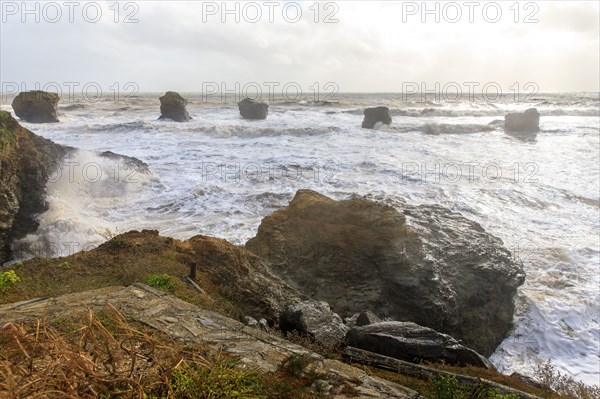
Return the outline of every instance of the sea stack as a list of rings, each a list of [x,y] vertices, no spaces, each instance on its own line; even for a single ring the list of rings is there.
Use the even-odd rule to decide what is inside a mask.
[[[24,121],[32,123],[50,123],[59,122],[57,115],[57,105],[60,98],[57,93],[48,92],[36,90],[37,91],[32,91],[22,92],[13,99],[12,106],[16,115]]]
[[[246,98],[238,103],[240,114],[244,119],[248,119],[259,120],[267,118],[269,105],[267,103],[261,102],[250,98]]]
[[[364,119],[362,124],[362,128],[373,129],[378,122],[380,122],[387,125],[391,125],[392,119],[390,113],[389,108],[382,106],[371,108],[365,109],[364,114]]]
[[[180,122],[184,122],[188,121],[192,119],[187,110],[186,111],[187,100],[182,97],[179,93],[171,91],[167,91],[166,94],[159,98],[161,102],[160,110],[162,115],[158,119],[170,119],[174,121]]]
[[[505,125],[504,127],[506,131],[515,132],[539,132],[539,127],[540,115],[536,108],[531,108],[522,113],[510,113],[505,116]]]

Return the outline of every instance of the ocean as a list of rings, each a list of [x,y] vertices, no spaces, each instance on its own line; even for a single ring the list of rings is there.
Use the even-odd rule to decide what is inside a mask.
[[[528,276],[517,297],[516,327],[490,358],[500,371],[531,375],[537,365],[549,360],[561,371],[588,384],[598,384],[600,375],[600,102],[598,93],[539,94],[523,102],[507,95],[493,101],[480,97],[464,100],[422,100],[397,94],[338,94],[328,101],[271,99],[268,120],[247,121],[240,118],[235,98],[206,98],[198,93],[183,93],[193,120],[186,123],[159,121],[159,93],[149,93],[118,99],[60,101],[58,124],[21,124],[34,132],[53,141],[81,149],[57,167],[47,187],[48,211],[39,216],[39,230],[14,244],[15,251],[21,259],[37,255],[62,256],[94,247],[117,234],[134,229],[158,229],[162,235],[183,239],[200,234],[221,237],[239,245],[254,236],[262,218],[288,203],[298,189],[309,188],[339,200],[357,195],[401,207],[404,200],[414,204],[440,204],[480,223],[488,232],[502,239],[517,261],[522,262]],[[534,106],[542,114],[539,134],[510,135],[488,123]],[[391,109],[394,124],[374,130],[361,129],[363,108],[383,104]],[[137,158],[149,165],[150,173],[139,172],[126,164],[98,156],[97,151],[109,151]],[[0,109],[12,111],[9,99],[4,98]]]

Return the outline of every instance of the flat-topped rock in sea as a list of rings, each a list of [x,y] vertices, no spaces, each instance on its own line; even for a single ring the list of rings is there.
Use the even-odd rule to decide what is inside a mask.
[[[182,97],[179,93],[171,91],[167,91],[166,94],[159,98],[161,103],[160,109],[161,113],[160,119],[168,119],[179,122],[184,122],[188,121],[192,119],[188,112],[186,108],[187,100]]]
[[[536,108],[531,108],[522,113],[510,113],[505,116],[504,127],[506,131],[513,132],[531,132],[531,133],[540,131],[539,130],[540,115]]]
[[[382,123],[388,125],[392,124],[392,120],[389,109],[388,107],[381,106],[377,107],[364,109],[364,119],[362,123],[362,128],[373,129],[377,123]]]
[[[49,123],[60,122],[57,116],[58,108],[58,103],[60,99],[57,93],[38,91],[32,91],[22,92],[13,99],[12,104],[16,117],[17,116],[26,122],[33,123]]]
[[[269,105],[267,103],[258,101],[250,98],[246,98],[238,103],[239,111],[241,116],[245,119],[258,120],[262,120],[267,118]]]

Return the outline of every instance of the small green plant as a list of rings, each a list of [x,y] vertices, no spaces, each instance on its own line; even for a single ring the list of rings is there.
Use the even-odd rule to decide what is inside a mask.
[[[153,274],[146,277],[146,284],[152,287],[163,290],[171,290],[174,286],[174,279],[171,275],[167,274]]]
[[[70,269],[71,267],[70,263],[68,262],[64,262],[55,266],[58,268],[63,269]]]
[[[17,262],[12,265],[15,268],[19,268],[24,266],[23,262]]]
[[[6,289],[7,288],[19,282],[20,282],[20,278],[19,278],[14,270],[9,270],[5,272],[0,272],[0,290]]]
[[[507,394],[502,394],[498,389],[494,388],[490,389],[483,384],[465,385],[461,385],[455,376],[444,376],[442,375],[432,381],[435,393],[434,399],[519,399],[516,395],[511,393]]]
[[[434,380],[433,379],[433,384],[435,392],[435,399],[461,399],[465,392],[464,388],[460,386],[455,376],[440,376]]]

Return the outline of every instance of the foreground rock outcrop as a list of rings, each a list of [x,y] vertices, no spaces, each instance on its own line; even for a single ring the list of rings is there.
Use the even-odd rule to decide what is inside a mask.
[[[453,338],[446,334],[442,334],[430,328],[424,327],[411,322],[396,322],[390,321],[355,327],[348,331],[346,337],[348,345],[361,349],[406,361],[418,363],[425,361],[430,362],[443,361],[448,364],[463,366],[470,365],[485,368],[494,368],[488,360],[474,351],[462,345]]]
[[[267,119],[269,105],[267,103],[258,101],[250,98],[246,98],[238,103],[240,115],[245,119],[258,120]]]
[[[0,327],[8,323],[23,323],[41,319],[60,320],[71,320],[77,317],[85,317],[88,311],[100,312],[110,306],[117,310],[128,320],[137,322],[165,334],[165,339],[174,339],[186,342],[188,346],[206,349],[215,354],[223,353],[239,359],[238,367],[255,369],[262,373],[275,372],[290,359],[304,359],[306,372],[318,375],[326,383],[319,389],[326,397],[345,398],[378,398],[417,399],[421,397],[418,393],[398,384],[373,376],[362,370],[336,360],[328,359],[303,347],[264,332],[257,328],[245,326],[241,323],[211,311],[205,310],[142,284],[137,284],[127,287],[110,287],[26,303],[0,305]],[[138,342],[134,336],[123,341],[123,346]],[[144,361],[145,357],[140,354],[139,361]],[[152,347],[148,353],[154,353]]]
[[[263,261],[245,248],[236,246],[225,240],[204,236],[194,236],[185,243],[186,247],[190,248],[193,255],[193,259],[204,272],[208,274],[212,282],[220,287],[246,314],[258,317],[264,317],[273,324],[289,304],[301,301],[305,297],[267,267]]]
[[[501,240],[486,233],[480,225],[440,206],[405,206],[403,213],[390,206],[361,199],[336,201],[309,190],[300,190],[288,206],[263,219],[256,236],[247,242],[246,248],[269,262],[273,271],[309,297],[328,302],[334,312],[345,318],[366,309],[377,309],[378,315],[401,321],[411,321],[450,335],[486,356],[490,355],[512,327],[515,293],[524,280],[524,271],[513,260]]]
[[[311,336],[317,341],[328,347],[334,348],[341,345],[344,341],[348,329],[344,324],[340,316],[333,312],[330,307],[326,302],[313,300],[307,300],[289,306],[280,316],[279,324],[281,332],[286,333],[294,331]]]
[[[59,122],[57,115],[59,98],[58,94],[36,90],[37,91],[32,91],[22,92],[13,99],[12,106],[16,116],[27,122],[34,123],[46,123]]]
[[[45,198],[45,187],[49,177],[63,157],[72,149],[58,145],[49,140],[43,138],[20,126],[18,122],[8,112],[0,111],[0,264],[9,260],[11,256],[10,242],[36,230],[38,226],[35,216],[48,208]]]
[[[160,107],[161,115],[158,119],[170,119],[179,122],[184,122],[188,121],[192,119],[188,112],[186,108],[187,104],[187,100],[182,97],[179,93],[171,91],[167,91],[165,95],[164,95],[159,98],[161,103]]]
[[[538,132],[539,130],[540,115],[536,108],[531,108],[522,113],[510,113],[505,116],[504,127],[506,131],[513,132],[520,132],[529,133]]]
[[[364,119],[362,123],[362,128],[373,129],[377,123],[381,123],[389,125],[393,122],[391,117],[389,108],[383,106],[379,106],[381,107],[368,108],[364,110]]]

